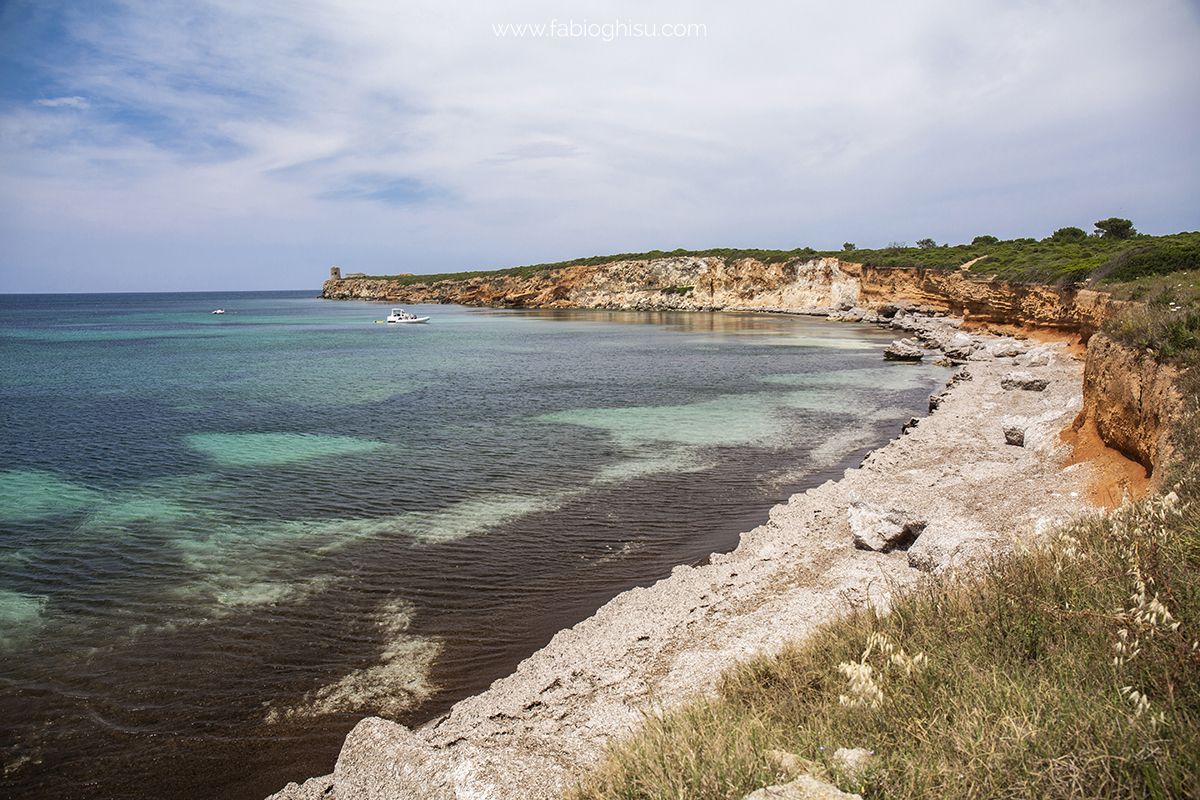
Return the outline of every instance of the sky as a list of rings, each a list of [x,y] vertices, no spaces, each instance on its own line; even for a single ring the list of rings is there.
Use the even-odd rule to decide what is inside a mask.
[[[642,0],[635,2],[396,0],[0,0],[0,293],[318,289],[332,267],[375,275],[483,270],[650,249],[879,247],[926,238],[957,245],[980,235],[1044,238],[1056,229],[1118,216],[1153,235],[1200,229],[1200,0],[896,0],[757,2]]]

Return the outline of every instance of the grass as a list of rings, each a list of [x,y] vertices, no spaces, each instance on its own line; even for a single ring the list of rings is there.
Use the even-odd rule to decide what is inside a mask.
[[[1174,434],[1181,458],[1168,470],[1164,492],[1103,517],[1081,519],[1039,544],[1028,542],[981,574],[969,577],[931,577],[919,588],[899,598],[888,615],[857,610],[775,656],[756,659],[725,675],[716,696],[645,718],[642,730],[611,747],[604,762],[574,789],[575,800],[734,799],[791,777],[780,765],[779,750],[799,757],[809,772],[869,798],[1200,798],[1200,370],[1188,369],[1179,378],[1189,405]],[[1160,303],[1153,323],[1116,322],[1164,352],[1172,321],[1183,317]],[[873,750],[873,761],[865,773],[848,774],[831,755],[840,747]],[[1186,316],[1193,338],[1172,358],[1179,363],[1196,363],[1195,317]]]
[[[1197,270],[1162,276],[1151,276],[1132,283],[1119,285],[1117,296],[1123,295],[1145,300],[1138,309],[1106,324],[1103,330],[1110,336],[1136,351],[1151,354],[1157,361],[1185,368],[1200,364],[1200,292]]]

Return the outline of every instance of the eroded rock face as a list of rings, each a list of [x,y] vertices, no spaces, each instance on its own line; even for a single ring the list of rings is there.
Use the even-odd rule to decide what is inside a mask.
[[[560,308],[611,308],[661,310],[733,310],[810,311],[817,309],[841,319],[919,319],[923,316],[950,315],[968,324],[996,324],[1079,331],[1086,336],[1122,305],[1105,293],[976,279],[958,271],[878,268],[832,258],[795,259],[770,265],[751,258],[729,261],[723,258],[682,256],[650,260],[631,260],[597,266],[575,265],[546,271],[526,278],[508,275],[483,275],[463,280],[403,285],[387,279],[331,279],[323,285],[322,298],[421,303],[453,303],[474,306]]]
[[[1184,400],[1174,385],[1178,373],[1174,368],[1156,363],[1151,355],[1135,352],[1102,334],[1098,334],[1089,339],[1087,360],[1084,373],[1084,407],[1073,424],[1076,429],[1093,424],[1105,443],[1146,468],[1148,476],[1156,476],[1171,456],[1168,422],[1180,414]]]

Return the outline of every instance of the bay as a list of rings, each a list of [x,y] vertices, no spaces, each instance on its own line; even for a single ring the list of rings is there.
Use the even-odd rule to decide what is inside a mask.
[[[5,779],[10,797],[262,798],[288,782],[330,771],[342,738],[359,718],[373,713],[417,725],[506,674],[559,630],[584,618],[620,591],[666,577],[672,567],[727,549],[792,493],[836,477],[921,410],[947,373],[937,366],[887,364],[880,355],[893,334],[877,328],[771,315],[694,312],[506,311],[443,306],[409,308],[433,319],[422,325],[385,325],[386,304],[321,301],[311,291],[213,294],[13,295],[0,297],[0,710],[5,720]]]

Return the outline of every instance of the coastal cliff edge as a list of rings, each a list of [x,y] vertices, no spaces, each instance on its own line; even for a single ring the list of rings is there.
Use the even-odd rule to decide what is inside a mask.
[[[489,273],[458,280],[363,278],[331,279],[323,284],[321,297],[333,300],[365,300],[519,308],[573,308],[655,310],[733,310],[831,312],[856,309],[878,310],[899,302],[962,319],[967,329],[983,326],[1015,326],[1028,330],[1058,331],[1087,338],[1103,321],[1129,304],[1113,300],[1108,294],[1074,286],[1062,287],[1005,281],[960,270],[875,267],[828,257],[765,263],[754,258],[728,260],[721,257],[677,257],[622,261],[601,265],[575,265],[545,270],[527,277],[505,273]]]

